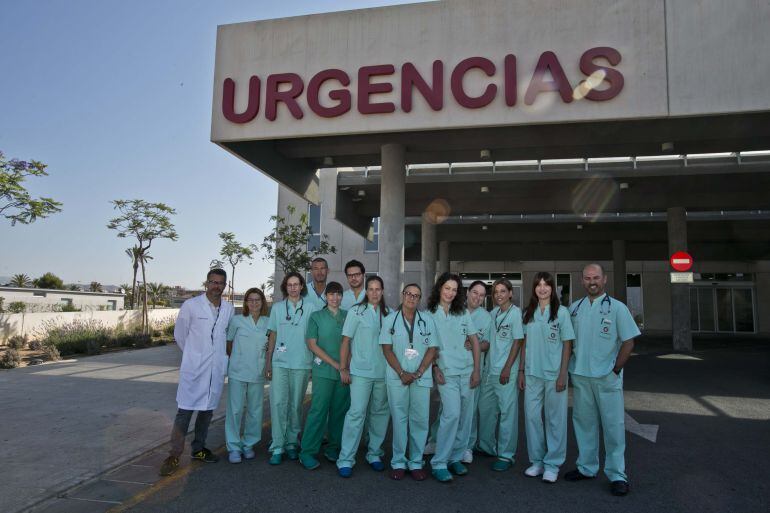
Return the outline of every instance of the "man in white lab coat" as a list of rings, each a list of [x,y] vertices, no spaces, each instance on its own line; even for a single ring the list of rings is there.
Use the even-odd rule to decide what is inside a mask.
[[[161,464],[160,475],[172,475],[179,466],[179,458],[184,448],[185,438],[193,412],[197,412],[191,458],[207,462],[215,462],[219,459],[205,445],[209,425],[222,393],[227,366],[226,341],[226,329],[235,309],[232,304],[221,299],[227,282],[226,273],[223,269],[211,269],[207,276],[205,293],[184,302],[177,317],[174,333],[176,342],[183,353],[177,395],[178,409],[172,430],[169,457]]]

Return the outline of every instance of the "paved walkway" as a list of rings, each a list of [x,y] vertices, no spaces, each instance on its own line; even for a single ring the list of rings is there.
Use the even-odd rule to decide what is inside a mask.
[[[0,471],[0,495],[5,513],[21,511],[105,472],[167,441],[176,407],[175,394],[181,353],[175,345],[121,352],[50,364],[0,372],[0,410],[2,414],[0,437],[3,443],[3,464]],[[214,418],[222,416],[224,409],[220,408]]]

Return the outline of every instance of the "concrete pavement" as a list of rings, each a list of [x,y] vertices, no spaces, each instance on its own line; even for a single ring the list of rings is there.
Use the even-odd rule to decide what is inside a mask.
[[[176,409],[175,396],[181,352],[173,345],[107,354],[45,365],[0,372],[0,410],[2,414],[0,425],[0,438],[3,442],[3,463],[0,467],[0,495],[3,499],[2,511],[10,512],[20,511],[107,471],[167,441]],[[220,408],[215,417],[223,414],[224,409]]]

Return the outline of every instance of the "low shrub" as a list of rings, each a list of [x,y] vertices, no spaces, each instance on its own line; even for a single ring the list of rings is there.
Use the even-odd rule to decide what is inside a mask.
[[[11,313],[24,313],[27,309],[27,304],[21,301],[15,301],[8,304],[8,311]]]
[[[39,340],[32,340],[28,342],[28,348],[33,351],[41,351],[43,348],[43,343]]]
[[[27,344],[27,337],[20,335],[13,335],[8,341],[8,345],[11,349],[20,350],[24,349]]]
[[[0,368],[5,369],[10,369],[19,367],[21,363],[21,356],[18,350],[9,348],[3,354],[0,358]]]
[[[52,361],[57,361],[61,359],[60,351],[53,345],[43,345],[43,353],[47,360]]]
[[[92,319],[85,320],[78,319],[59,325],[54,320],[44,322],[42,329],[43,335],[40,341],[46,346],[54,346],[59,352],[63,356],[79,353],[92,355],[101,353],[101,347],[109,343],[110,331],[99,321]]]

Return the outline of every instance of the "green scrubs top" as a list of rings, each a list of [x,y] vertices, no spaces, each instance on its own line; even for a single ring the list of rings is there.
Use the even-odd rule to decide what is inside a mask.
[[[328,303],[326,302],[325,289],[321,294],[317,294],[312,283],[308,283],[307,288],[307,293],[304,297],[305,302],[313,304],[315,310],[321,310]]]
[[[340,308],[347,310],[349,310],[355,305],[359,303],[363,300],[366,290],[362,288],[357,296],[353,293],[352,289],[344,290],[341,303]]]
[[[384,319],[380,337],[380,345],[392,345],[392,349],[402,369],[407,372],[416,372],[422,362],[426,352],[431,347],[438,347],[436,329],[431,317],[425,312],[416,312],[413,327],[405,320],[400,310],[391,313]],[[418,386],[432,388],[432,374],[429,366],[417,382]],[[402,383],[400,378],[392,367],[387,365],[387,381]],[[410,343],[410,329],[413,333]]]
[[[469,376],[473,371],[473,352],[466,349],[465,344],[467,336],[478,332],[478,328],[474,324],[468,311],[464,310],[463,314],[455,315],[445,312],[439,304],[434,312],[426,312],[433,320],[438,334],[439,350],[438,366],[446,376]]]
[[[514,340],[520,339],[524,339],[521,310],[516,306],[512,304],[506,312],[502,312],[499,306],[494,308],[490,313],[492,324],[490,331],[490,348],[488,354],[487,372],[492,375],[500,375],[510,353]]]
[[[477,335],[479,342],[485,341],[489,342],[491,334],[491,317],[488,311],[482,306],[481,306],[470,312],[471,318],[478,330]],[[483,352],[481,355],[482,361],[480,365],[480,370],[485,371],[487,363],[487,352]]]
[[[316,308],[302,297],[296,304],[292,304],[288,299],[274,304],[271,309],[268,330],[276,333],[276,341],[271,364],[276,367],[291,369],[311,369],[313,355],[307,347],[305,337],[308,320]]]
[[[573,304],[570,309],[571,319],[576,337],[570,364],[570,372],[581,376],[592,377],[600,377],[608,375],[613,369],[622,342],[639,336],[640,332],[637,325],[625,304],[604,294],[592,302],[586,297]]]
[[[227,330],[226,339],[233,342],[232,351],[229,358],[228,371],[229,378],[251,383],[262,381],[263,377],[268,339],[267,333],[268,329],[268,316],[260,316],[256,323],[251,315],[244,316],[239,314],[231,317]]]
[[[380,307],[376,310],[369,304],[361,304],[355,306],[349,311],[344,324],[342,334],[351,339],[351,355],[350,373],[356,376],[373,379],[385,379],[385,371],[387,364],[379,344],[380,332],[383,318],[380,314]]]
[[[338,362],[340,361],[340,350],[342,335],[342,330],[345,320],[347,312],[343,309],[338,310],[336,317],[327,307],[312,313],[308,322],[306,337],[308,339],[316,339],[317,345],[327,353],[332,358]],[[313,377],[320,377],[339,381],[340,377],[339,372],[327,363],[319,358],[314,356],[314,364],[312,368],[312,373]]]
[[[525,365],[525,374],[552,381],[557,380],[561,365],[563,346],[563,341],[574,340],[575,336],[568,309],[563,306],[559,306],[556,319],[550,322],[550,304],[541,312],[540,307],[536,307],[532,320],[524,326],[526,338]]]

